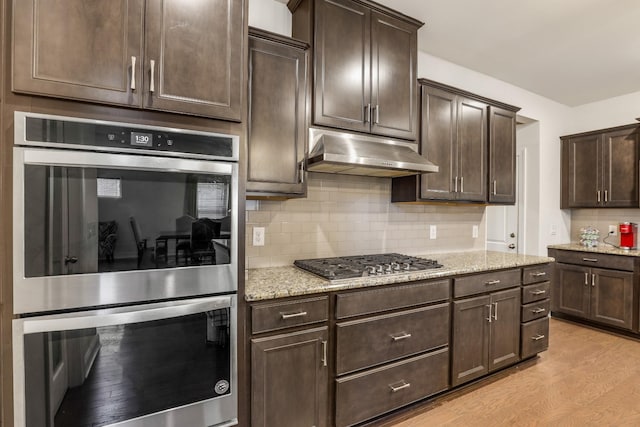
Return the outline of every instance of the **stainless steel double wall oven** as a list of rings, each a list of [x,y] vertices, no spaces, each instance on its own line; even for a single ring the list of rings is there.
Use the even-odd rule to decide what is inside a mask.
[[[238,199],[238,136],[67,117],[15,112],[13,276],[14,312],[13,330],[15,426],[190,426],[233,425],[237,423],[236,344]]]

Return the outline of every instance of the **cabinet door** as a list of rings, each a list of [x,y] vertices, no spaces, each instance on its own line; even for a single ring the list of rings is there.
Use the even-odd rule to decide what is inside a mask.
[[[275,426],[288,427],[313,426],[322,427],[327,425],[328,368],[326,366],[326,345],[328,338],[327,327],[323,327],[296,332],[251,340],[251,349],[252,355],[251,366],[252,370],[251,375],[252,384],[251,391],[251,425],[255,427],[266,427]]]
[[[243,72],[242,68],[245,51],[243,44],[243,30],[244,2],[240,0],[214,0],[194,2],[186,2],[182,0],[148,0],[146,12],[146,39],[144,69],[144,86],[145,93],[143,104],[145,108],[177,112],[237,121],[241,121]]]
[[[515,288],[504,291],[496,292],[491,294],[492,314],[492,320],[490,324],[489,370],[495,370],[513,364],[519,360],[520,348],[520,324],[521,302],[521,292],[520,288]]]
[[[595,268],[590,271],[593,275],[591,278],[591,306],[590,317],[595,321],[627,329],[632,329],[633,313],[633,273],[613,270],[599,269]]]
[[[302,196],[307,192],[303,177],[304,172],[301,168],[305,159],[307,135],[306,112],[308,64],[306,50],[258,37],[249,37],[249,80],[248,101],[249,105],[248,128],[248,151],[247,192],[251,195],[265,195]]]
[[[380,135],[416,140],[417,136],[417,85],[416,81],[417,59],[417,27],[405,22],[373,11],[371,19],[371,87],[372,119],[371,132]]]
[[[562,145],[563,154],[562,167],[562,187],[563,194],[561,208],[588,207],[597,207],[602,199],[600,175],[599,169],[602,163],[602,150],[600,142],[600,135],[590,135],[563,140]]]
[[[420,150],[421,154],[439,167],[439,172],[420,175],[420,197],[424,199],[452,200],[455,196],[454,178],[457,167],[457,96],[448,92],[427,86],[421,86],[421,123]]]
[[[141,102],[142,62],[144,15],[144,0],[105,1],[93,2],[88,8],[86,0],[63,0],[59,1],[37,0],[13,0],[13,66],[12,91],[107,103],[139,106]]]
[[[488,200],[492,203],[514,204],[516,200],[516,115],[514,112],[490,106],[489,111],[489,192]]]
[[[458,97],[458,121],[457,125],[458,131],[457,137],[458,145],[458,170],[456,175],[457,181],[457,199],[467,201],[487,201],[487,172],[486,115],[487,105],[474,100]]]
[[[567,264],[556,263],[556,274],[555,279],[552,283],[553,288],[552,297],[552,310],[584,318],[589,317],[590,303],[590,291],[591,285],[590,268]]]
[[[315,71],[313,120],[315,124],[366,132],[370,130],[371,103],[370,94],[370,55],[371,11],[367,7],[348,0],[316,0],[316,26],[314,46],[314,65]]]
[[[452,373],[451,377],[452,387],[485,375],[489,369],[488,347],[489,337],[489,318],[491,298],[488,295],[464,299],[453,302],[453,334],[452,357]]]
[[[603,192],[602,199],[605,206],[610,207],[623,207],[636,208],[640,206],[638,181],[639,175],[639,160],[640,134],[637,128],[606,133],[603,137]]]

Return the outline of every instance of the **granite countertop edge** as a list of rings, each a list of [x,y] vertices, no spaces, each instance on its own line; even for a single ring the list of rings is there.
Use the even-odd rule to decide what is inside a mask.
[[[435,258],[444,267],[424,271],[393,275],[367,277],[329,281],[292,265],[289,266],[249,269],[245,287],[245,300],[249,302],[318,294],[337,291],[411,282],[421,280],[444,278],[460,275],[549,263],[555,260],[550,257],[513,254],[489,251],[474,251],[472,252],[444,253],[433,253],[419,256],[427,258]]]
[[[640,257],[640,250],[621,249],[605,243],[600,244],[595,247],[587,247],[577,243],[570,243],[566,244],[559,244],[549,245],[547,249],[555,249],[560,250],[575,251],[595,253],[617,255],[623,256]]]

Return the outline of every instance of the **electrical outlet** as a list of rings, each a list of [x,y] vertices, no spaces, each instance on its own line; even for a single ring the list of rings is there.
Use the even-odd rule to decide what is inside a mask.
[[[437,237],[437,226],[435,225],[430,225],[429,229],[430,233],[430,239],[436,239]]]
[[[265,242],[265,228],[263,227],[253,227],[253,246],[264,246]]]
[[[478,238],[479,233],[479,229],[478,225],[473,225],[472,228],[472,238]]]
[[[552,236],[556,236],[558,232],[558,226],[555,224],[551,224],[550,231],[550,235]]]
[[[617,234],[617,229],[616,225],[609,225],[609,235],[616,236]]]

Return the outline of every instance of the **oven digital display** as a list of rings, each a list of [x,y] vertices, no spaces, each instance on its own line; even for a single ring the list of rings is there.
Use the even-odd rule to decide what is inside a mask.
[[[140,146],[144,146],[149,147],[153,146],[153,134],[149,133],[131,132],[131,145]]]

